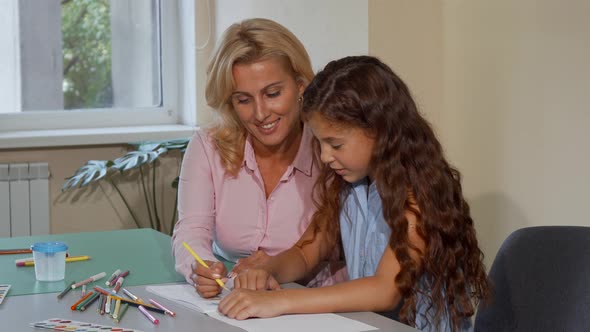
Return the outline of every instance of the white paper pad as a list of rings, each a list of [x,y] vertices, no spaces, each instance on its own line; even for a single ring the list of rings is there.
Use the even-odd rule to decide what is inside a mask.
[[[269,331],[295,332],[332,331],[352,332],[378,330],[370,325],[335,314],[307,314],[287,315],[271,318],[254,318],[241,321],[229,318],[218,312],[217,308],[220,298],[210,299],[204,299],[199,296],[191,285],[185,284],[178,285],[147,286],[146,290],[167,299],[174,301],[187,307],[204,313],[213,318],[248,331],[264,332]]]
[[[210,312],[216,312],[220,298],[218,297],[210,299],[204,299],[197,294],[193,286],[186,284],[181,284],[177,285],[147,286],[146,290],[162,297],[176,302],[191,309],[208,314]]]

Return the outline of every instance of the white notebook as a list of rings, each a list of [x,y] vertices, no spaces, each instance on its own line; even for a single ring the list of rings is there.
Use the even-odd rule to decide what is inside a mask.
[[[302,331],[309,332],[319,331],[317,332],[333,331],[352,332],[378,330],[370,325],[335,314],[307,314],[287,315],[271,318],[253,318],[241,321],[229,318],[217,311],[217,307],[221,297],[210,299],[203,299],[196,293],[193,286],[186,284],[177,284],[173,285],[147,286],[146,290],[169,300],[174,301],[189,308],[203,313],[213,318],[248,331],[265,332],[267,331],[298,332]],[[220,295],[223,297],[226,291]]]

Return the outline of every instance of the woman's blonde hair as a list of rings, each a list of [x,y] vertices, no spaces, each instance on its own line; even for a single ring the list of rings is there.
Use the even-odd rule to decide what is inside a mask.
[[[234,88],[234,81],[232,71],[234,65],[254,62],[274,57],[280,58],[289,64],[297,82],[303,84],[304,88],[313,78],[313,72],[309,56],[302,43],[285,27],[271,20],[259,18],[253,18],[231,25],[224,33],[217,49],[209,64],[207,71],[206,98],[207,104],[219,113],[219,120],[211,129],[211,134],[214,143],[220,154],[223,165],[228,173],[235,176],[239,171],[244,155],[244,146],[247,133],[236,114],[230,98]]]

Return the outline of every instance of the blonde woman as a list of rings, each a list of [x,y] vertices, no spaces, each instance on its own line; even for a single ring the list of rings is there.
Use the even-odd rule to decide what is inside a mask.
[[[263,263],[269,258],[291,247],[305,231],[315,210],[311,194],[318,172],[313,160],[311,145],[311,135],[300,119],[300,106],[304,89],[314,77],[309,57],[302,43],[287,29],[274,21],[263,19],[249,19],[230,26],[226,31],[209,65],[206,98],[208,105],[218,112],[220,121],[214,126],[195,134],[185,154],[180,177],[178,211],[180,215],[173,234],[173,250],[176,260],[176,270],[192,283],[202,297],[216,296],[221,291],[214,279],[227,276],[226,268],[218,259],[237,264],[229,276],[242,270]],[[199,266],[181,244],[184,240],[209,264],[210,269]]]

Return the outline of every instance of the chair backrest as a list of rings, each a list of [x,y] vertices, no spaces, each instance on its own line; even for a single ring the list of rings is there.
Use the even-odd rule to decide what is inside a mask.
[[[489,276],[493,284],[493,297],[490,303],[480,305],[475,322],[475,331],[590,331],[590,227],[570,226],[541,226],[520,229],[514,232],[504,241],[495,258],[490,271]]]

